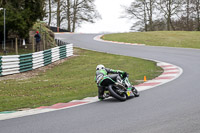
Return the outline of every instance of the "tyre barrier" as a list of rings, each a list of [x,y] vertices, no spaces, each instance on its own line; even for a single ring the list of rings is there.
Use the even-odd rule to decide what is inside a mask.
[[[0,76],[8,75],[13,74],[29,71],[40,67],[45,66],[61,59],[63,59],[73,55],[73,44],[66,44],[61,46],[38,52],[27,54],[18,55],[0,56]]]

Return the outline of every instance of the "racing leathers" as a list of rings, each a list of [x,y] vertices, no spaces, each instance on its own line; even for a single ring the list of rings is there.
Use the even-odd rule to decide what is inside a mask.
[[[104,69],[98,70],[96,72],[95,82],[97,83],[98,91],[98,98],[101,100],[105,99],[104,98],[103,94],[104,96],[104,88],[101,84],[101,83],[106,75],[107,76],[108,76],[112,78],[117,78],[118,74],[122,74],[127,73],[120,70],[115,70],[107,68]],[[111,75],[108,75],[109,74]]]

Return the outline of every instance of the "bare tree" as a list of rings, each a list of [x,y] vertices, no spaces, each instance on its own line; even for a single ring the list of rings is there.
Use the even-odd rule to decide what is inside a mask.
[[[147,31],[147,27],[146,14],[146,6],[144,4],[144,0],[137,0],[133,2],[132,2],[130,6],[128,7],[123,7],[125,10],[125,15],[121,17],[132,19],[134,20],[138,20],[132,25],[131,30],[132,30],[138,26],[138,25],[142,26],[142,28],[146,31]]]
[[[190,0],[186,0],[186,15],[187,13],[186,20],[187,29],[189,32],[190,28],[189,26],[190,14]]]
[[[132,19],[137,19],[136,23],[133,24],[132,29],[138,25],[143,25],[144,31],[148,31],[148,30],[152,31],[153,29],[153,17],[155,6],[155,0],[134,0],[136,1],[132,2],[130,7],[124,7],[126,15],[122,17],[126,17]]]
[[[61,21],[60,12],[61,14],[60,6],[61,8],[61,0],[56,0],[57,4],[57,27],[60,27]]]
[[[174,31],[175,29],[173,26],[172,21],[172,17],[178,13],[179,12],[180,12],[182,4],[183,4],[183,1],[181,0],[161,0],[157,3],[160,5],[158,8],[161,12],[162,13],[164,13],[164,16],[167,22],[167,30],[171,30],[171,27]]]
[[[155,8],[155,4],[156,0],[146,0],[145,4],[146,2],[145,6],[146,4],[146,7],[148,16],[149,26],[150,31],[151,31],[155,30],[153,28],[153,13]]]
[[[48,14],[49,12],[49,19],[48,26],[50,26],[51,22],[51,18],[52,14],[51,16],[52,12],[51,7],[52,3],[51,0],[48,0],[49,10]]]
[[[125,17],[129,17],[127,18],[138,20],[133,24],[132,28],[134,28],[138,25],[143,25],[142,29],[145,31],[160,30],[191,30],[199,30],[200,32],[200,0],[134,0],[136,1],[132,2],[130,7],[125,7],[126,14]],[[156,14],[157,16],[153,15]]]
[[[74,0],[73,7],[73,18],[72,22],[73,22],[72,32],[74,32],[76,27],[77,16],[78,8],[81,3],[79,3],[79,0]],[[82,0],[81,2],[83,2]]]
[[[196,1],[196,5],[197,19],[197,28],[198,26],[197,30],[200,31],[200,0],[198,0]]]
[[[61,25],[61,24],[66,18],[65,14],[64,16],[66,1],[64,0],[54,0],[56,3],[56,12],[55,10],[56,14],[57,27],[59,27],[60,29]]]
[[[173,20],[173,25],[176,31],[177,30],[186,30],[188,31],[193,30],[192,23],[191,21],[193,21],[191,17],[191,14],[193,11],[191,4],[191,0],[183,0],[182,7],[181,5],[180,12],[177,12],[175,13],[177,18],[176,20]]]
[[[71,1],[69,0],[67,0],[67,18],[68,24],[68,28],[67,28],[70,33],[71,31]]]
[[[66,27],[69,32],[74,32],[78,26],[79,27],[83,22],[87,22],[94,23],[95,21],[95,19],[101,18],[101,17],[95,8],[96,8],[94,4],[94,0],[52,0],[48,0],[48,4],[50,4],[50,1],[52,1],[52,6],[54,5],[55,7],[50,7],[50,5],[48,5],[49,13],[48,11],[49,21],[49,26],[52,21],[51,18],[52,18],[56,19],[57,23],[57,27],[63,27],[63,22],[65,26],[66,25],[67,25]],[[53,11],[53,9],[55,10],[56,8],[56,11]],[[52,13],[52,17],[51,15]]]
[[[200,0],[192,0],[192,2],[194,5],[195,16],[196,22],[196,27],[198,28],[196,28],[199,32],[200,30]]]
[[[73,4],[72,8],[73,6],[72,25],[72,32],[74,32],[76,28],[76,27],[81,26],[79,25],[83,22],[88,22],[92,23],[96,22],[94,20],[102,17],[100,15],[95,8],[94,1],[95,0],[73,0]]]

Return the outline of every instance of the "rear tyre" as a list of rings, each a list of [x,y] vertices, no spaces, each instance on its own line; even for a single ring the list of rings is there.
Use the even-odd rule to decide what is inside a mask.
[[[108,88],[109,91],[112,96],[117,99],[121,101],[126,101],[127,97],[126,93],[125,92],[121,93],[120,94],[121,89],[119,88],[114,87],[116,86],[110,85]]]

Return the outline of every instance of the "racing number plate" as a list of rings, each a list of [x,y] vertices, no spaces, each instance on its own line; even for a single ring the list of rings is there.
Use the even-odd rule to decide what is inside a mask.
[[[126,92],[128,96],[131,96],[132,95],[132,91],[128,91]]]

